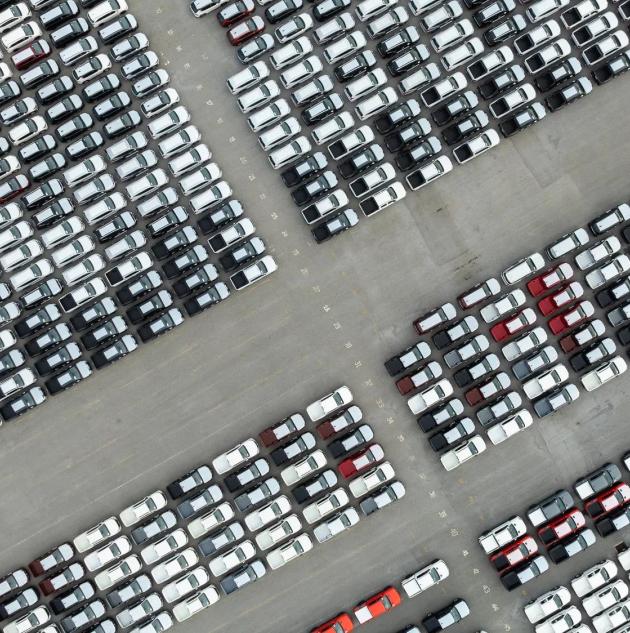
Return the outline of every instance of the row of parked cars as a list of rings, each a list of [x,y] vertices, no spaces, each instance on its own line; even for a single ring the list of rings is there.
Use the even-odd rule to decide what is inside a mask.
[[[89,625],[91,633],[110,633],[119,628],[133,628],[134,633],[158,633],[216,603],[222,595],[229,595],[311,551],[316,543],[324,543],[346,531],[366,517],[403,497],[406,492],[379,444],[373,442],[373,433],[347,386],[342,386],[306,406],[306,414],[296,412],[212,459],[179,476],[164,488],[155,491],[44,554],[0,581],[0,620],[7,620],[2,633],[27,633],[40,625],[48,625],[47,633],[70,633]],[[326,440],[324,449],[317,445]]]
[[[503,585],[510,591],[529,582],[549,569],[549,564],[539,547],[539,541],[544,546],[550,559],[555,563],[560,563],[582,553],[596,542],[595,532],[587,525],[587,518],[593,520],[596,531],[604,537],[622,530],[630,524],[630,487],[622,479],[622,472],[616,464],[606,463],[594,471],[578,479],[572,487],[584,508],[578,508],[574,496],[566,489],[559,490],[529,507],[527,511],[527,518],[536,531],[536,537],[530,534],[523,518],[517,515],[510,518],[480,536],[479,543],[494,567],[500,573]],[[626,470],[630,470],[630,452],[623,456]]]
[[[491,278],[462,293],[454,303],[448,302],[418,317],[413,324],[421,339],[388,360],[384,368],[395,378],[398,391],[407,397],[409,406],[423,432],[430,433],[429,444],[435,452],[444,452],[445,467],[455,466],[485,451],[488,443],[475,431],[479,423],[493,444],[498,444],[531,426],[535,415],[542,418],[575,401],[581,394],[571,375],[575,371],[584,390],[592,391],[627,372],[627,361],[618,346],[630,343],[628,323],[628,276],[630,261],[624,250],[626,224],[630,218],[630,207],[624,203],[595,217],[586,228],[579,228],[560,237],[540,252],[535,252],[505,269],[498,278]],[[595,304],[606,311],[603,318],[595,318]],[[615,339],[607,335],[606,325],[618,329]],[[475,407],[474,415],[466,414],[466,406]]]
[[[0,42],[12,56],[0,86],[0,121],[9,128],[0,164],[0,196],[4,205],[0,214],[0,265],[8,276],[0,288],[0,322],[7,327],[0,332],[0,398],[10,398],[0,408],[1,417],[8,420],[43,402],[46,396],[66,389],[137,348],[140,340],[146,342],[182,324],[185,312],[192,316],[230,296],[230,287],[220,279],[220,269],[229,276],[232,289],[243,288],[275,271],[276,264],[239,201],[230,199],[233,192],[189,116],[160,61],[123,0],[90,4],[66,0],[56,4],[18,2],[0,12]],[[24,367],[27,355],[37,358],[33,369]],[[45,378],[45,389],[35,385],[38,375]],[[18,338],[25,338],[24,351],[16,348]],[[181,298],[184,311],[175,304]]]
[[[574,576],[567,585],[559,585],[545,592],[529,602],[524,607],[524,615],[534,627],[535,633],[556,633],[568,631],[577,631],[588,633],[594,629],[595,633],[627,633],[630,625],[630,607],[628,582],[623,573],[630,571],[630,562],[627,546],[623,543],[618,547],[617,562],[610,559],[603,560]],[[579,603],[580,608],[571,602]]]

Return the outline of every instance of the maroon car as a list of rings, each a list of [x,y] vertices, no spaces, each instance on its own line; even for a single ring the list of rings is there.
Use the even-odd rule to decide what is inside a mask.
[[[239,45],[247,41],[264,30],[265,26],[264,21],[258,16],[254,16],[246,20],[237,24],[230,29],[227,34],[228,39],[233,46]]]
[[[363,416],[361,410],[358,406],[354,405],[336,414],[335,416],[324,421],[317,426],[317,431],[322,439],[326,439],[346,429],[362,420]]]
[[[14,198],[19,195],[29,187],[29,180],[23,174],[19,174],[14,177],[0,184],[0,204],[5,204]]]
[[[26,69],[36,62],[48,56],[52,50],[50,46],[44,39],[39,39],[27,47],[19,51],[12,56],[12,60],[15,66],[18,70],[22,70]]]
[[[255,6],[253,0],[238,0],[226,6],[217,14],[217,18],[222,27],[228,27],[253,13],[255,9]]]
[[[79,563],[74,563],[56,574],[47,578],[39,583],[39,587],[44,595],[49,595],[60,590],[84,577],[85,573],[85,568]]]
[[[273,445],[305,427],[305,421],[303,416],[299,413],[295,413],[278,423],[262,431],[259,435],[261,441],[266,448]]]
[[[74,549],[70,543],[63,543],[29,563],[28,568],[35,577],[46,573],[71,559],[74,555]]]

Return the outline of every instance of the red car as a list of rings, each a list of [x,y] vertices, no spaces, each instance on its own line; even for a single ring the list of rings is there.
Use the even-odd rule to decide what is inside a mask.
[[[354,615],[361,625],[370,620],[380,617],[397,606],[401,603],[400,595],[396,589],[390,586],[364,601],[354,608]]]
[[[538,552],[538,547],[534,539],[530,535],[526,535],[509,545],[499,552],[489,558],[494,567],[500,572],[506,571],[523,562]]]
[[[527,288],[531,295],[535,297],[540,295],[557,286],[567,280],[573,277],[573,268],[567,263],[563,263],[558,266],[550,270],[544,272],[530,280],[527,284]]]
[[[312,630],[311,633],[348,633],[354,629],[354,626],[350,617],[347,613],[341,613],[332,619]]]
[[[228,27],[253,13],[255,9],[255,6],[253,0],[239,0],[226,6],[217,13],[217,18],[222,27]]]
[[[11,59],[18,70],[22,70],[26,69],[36,62],[48,56],[52,50],[49,45],[44,39],[39,39],[27,47],[14,54]]]
[[[352,455],[345,459],[340,463],[338,468],[340,473],[347,479],[363,472],[384,458],[384,450],[379,444],[375,443],[370,445],[365,449]]]
[[[585,509],[591,517],[596,518],[600,516],[627,504],[630,500],[630,488],[627,483],[622,482],[607,490],[585,504]]]
[[[601,336],[605,333],[605,327],[600,319],[595,319],[585,324],[570,334],[560,339],[559,342],[560,346],[564,352],[568,353],[592,341]]]
[[[265,27],[264,21],[258,16],[254,16],[234,26],[228,31],[227,36],[229,41],[233,46],[237,46],[247,41],[263,31]]]
[[[286,438],[292,434],[304,428],[305,424],[304,417],[299,413],[295,413],[278,423],[263,430],[259,435],[261,441],[265,447],[269,447]]]
[[[582,301],[563,313],[549,320],[548,325],[551,331],[556,335],[576,326],[593,316],[594,312],[594,308],[590,301]]]
[[[549,523],[538,530],[538,534],[542,542],[548,546],[575,533],[584,527],[586,522],[583,513],[577,509],[572,510]]]
[[[521,311],[498,323],[491,328],[490,332],[495,341],[499,342],[508,339],[532,324],[536,321],[536,315],[532,308],[526,308]]]
[[[505,372],[501,372],[485,382],[476,387],[471,389],[465,393],[465,398],[469,405],[474,406],[496,395],[510,386],[511,382],[509,377]]]
[[[14,198],[19,195],[29,187],[29,181],[23,174],[19,174],[0,184],[0,204],[5,204]]]
[[[539,310],[543,316],[547,316],[582,296],[584,291],[582,285],[578,282],[574,281],[564,286],[556,292],[542,299],[538,303]]]

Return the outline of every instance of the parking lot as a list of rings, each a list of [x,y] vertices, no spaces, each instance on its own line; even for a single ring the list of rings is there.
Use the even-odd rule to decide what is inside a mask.
[[[239,67],[214,20],[194,20],[180,0],[131,1],[130,5],[207,142],[281,266],[272,279],[186,324],[17,422],[3,426],[0,473],[4,485],[0,510],[2,533],[0,568],[6,571],[136,499],[196,462],[203,461],[338,384],[350,383],[387,454],[407,488],[407,498],[390,509],[242,594],[225,600],[178,630],[299,633],[436,557],[447,559],[452,577],[435,591],[409,602],[371,627],[373,631],[393,631],[460,595],[469,601],[473,613],[460,630],[529,631],[520,608],[527,599],[610,553],[610,538],[521,593],[504,593],[476,543],[476,535],[499,518],[520,510],[541,495],[628,449],[624,404],[629,391],[626,377],[601,390],[449,476],[432,455],[381,363],[414,339],[411,319],[500,269],[568,229],[584,223],[601,210],[627,200],[630,83],[622,77],[556,117],[550,117],[535,128],[365,223],[356,237],[316,249],[289,197],[266,163],[223,81]]]

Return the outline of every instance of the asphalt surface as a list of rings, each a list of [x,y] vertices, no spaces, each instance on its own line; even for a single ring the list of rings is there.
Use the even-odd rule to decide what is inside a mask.
[[[552,571],[523,591],[505,593],[476,543],[477,534],[551,491],[630,448],[623,405],[628,398],[628,379],[618,380],[448,476],[435,459],[381,363],[415,338],[410,324],[413,318],[628,197],[630,118],[630,82],[624,77],[429,187],[366,222],[353,234],[317,248],[251,134],[222,81],[239,67],[215,19],[193,20],[184,1],[136,0],[129,4],[170,73],[173,86],[184,96],[196,124],[281,265],[273,277],[223,305],[214,308],[16,422],[1,428],[0,569],[8,571],[206,460],[341,383],[351,387],[407,489],[406,499],[305,557],[179,627],[181,631],[260,633],[304,631],[439,556],[449,562],[452,576],[436,590],[410,601],[369,628],[376,633],[392,632],[459,596],[468,600],[473,614],[453,632],[485,631],[530,631],[520,609],[524,602],[614,551],[615,537],[602,540],[588,552]]]

